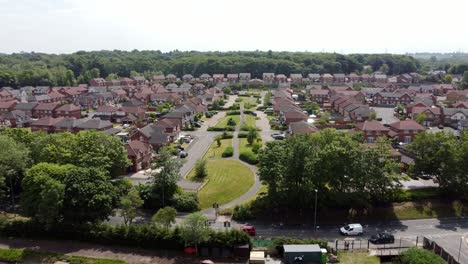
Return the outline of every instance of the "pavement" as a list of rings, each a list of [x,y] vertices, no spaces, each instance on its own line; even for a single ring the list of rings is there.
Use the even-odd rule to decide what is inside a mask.
[[[399,121],[399,119],[394,116],[394,108],[392,107],[389,108],[385,107],[371,107],[376,113],[377,114],[377,118],[382,118],[381,124],[390,124]]]
[[[451,255],[454,259],[460,263],[468,263],[468,233],[463,234],[457,234],[435,235],[430,235],[426,237],[433,241]]]

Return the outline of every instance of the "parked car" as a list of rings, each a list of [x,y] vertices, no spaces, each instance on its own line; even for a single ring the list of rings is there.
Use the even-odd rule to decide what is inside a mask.
[[[242,231],[246,232],[249,236],[254,236],[256,235],[256,231],[254,226],[249,225],[245,225],[242,227]]]
[[[181,151],[180,154],[180,158],[186,158],[188,155],[188,153],[184,151]]]
[[[185,150],[184,149],[184,147],[178,145],[176,146],[175,147],[175,148],[181,151]]]
[[[272,136],[270,137],[274,138],[279,135],[282,135],[278,133],[274,133],[270,135]]]
[[[277,134],[279,135],[275,135],[273,138],[276,140],[281,140],[285,139],[285,135],[281,134]]]
[[[383,232],[376,235],[370,236],[372,237],[368,240],[372,243],[375,244],[379,244],[394,243],[395,239],[394,236],[386,232]]]
[[[361,224],[357,223],[352,223],[354,224],[349,224],[342,227],[339,230],[342,235],[362,235],[363,233],[363,228]]]
[[[182,140],[186,143],[190,143],[191,141],[190,137],[186,137]]]
[[[193,124],[195,127],[200,128],[201,126],[201,124],[197,122],[194,122]]]

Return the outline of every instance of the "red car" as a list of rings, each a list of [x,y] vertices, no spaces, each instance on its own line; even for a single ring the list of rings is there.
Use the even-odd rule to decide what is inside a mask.
[[[251,236],[255,236],[256,235],[256,231],[254,226],[252,226],[246,225],[242,227],[242,231],[246,232],[247,234]]]

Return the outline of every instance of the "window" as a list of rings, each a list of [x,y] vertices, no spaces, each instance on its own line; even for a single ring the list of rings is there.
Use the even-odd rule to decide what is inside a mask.
[[[373,143],[375,140],[375,138],[373,137],[368,137],[367,140],[368,143]]]
[[[409,130],[405,129],[404,132],[405,133],[409,133]]]
[[[411,143],[412,139],[412,137],[410,136],[405,136],[404,139],[404,143]]]

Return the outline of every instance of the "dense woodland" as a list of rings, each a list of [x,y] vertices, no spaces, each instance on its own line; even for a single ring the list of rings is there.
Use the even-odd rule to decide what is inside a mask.
[[[167,74],[172,73],[180,77],[185,74],[190,74],[198,76],[204,73],[212,74],[217,73],[237,73],[246,72],[251,73],[253,78],[261,78],[263,72],[282,73],[288,75],[292,73],[340,73],[363,72],[363,66],[370,65],[374,71],[381,70],[389,74],[397,74],[418,71],[421,66],[419,61],[410,56],[386,54],[357,54],[345,55],[334,53],[278,52],[267,51],[221,52],[174,51],[166,53],[158,51],[115,51],[97,51],[87,52],[81,51],[71,54],[63,54],[59,55],[38,53],[17,53],[9,55],[0,54],[0,86],[18,87],[22,86],[53,85],[64,86],[79,83],[88,83],[90,79],[98,77],[107,77],[144,75],[148,79],[159,73]]]

